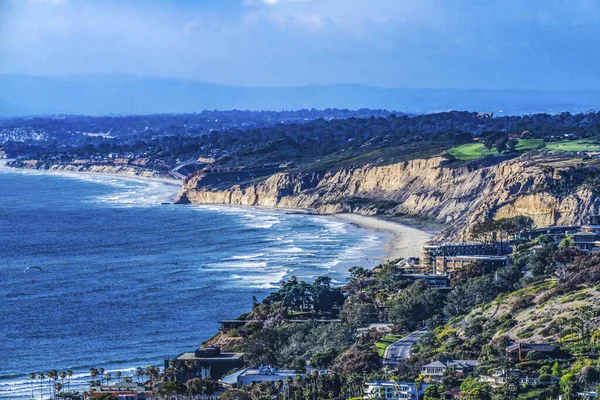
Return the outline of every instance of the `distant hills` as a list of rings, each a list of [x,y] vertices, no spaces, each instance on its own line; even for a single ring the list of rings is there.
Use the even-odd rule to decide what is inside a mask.
[[[580,112],[600,108],[600,90],[567,91],[505,90],[471,89],[411,89],[371,87],[351,84],[329,85],[312,85],[293,87],[247,87],[218,85],[179,79],[128,76],[124,75],[98,75],[63,77],[47,77],[6,74],[0,76],[0,116],[24,116],[57,114],[61,113],[91,115],[122,114],[185,113],[217,109],[261,110],[346,108],[351,109],[367,108],[396,110],[411,113],[424,113],[453,110],[492,111],[496,114],[524,114],[540,112],[557,113],[565,111]]]

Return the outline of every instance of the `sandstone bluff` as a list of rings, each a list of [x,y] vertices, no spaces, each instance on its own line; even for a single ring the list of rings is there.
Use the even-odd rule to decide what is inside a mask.
[[[600,167],[596,161],[587,161],[570,156],[554,156],[540,153],[526,155],[489,166],[465,165],[452,166],[445,158],[418,159],[385,166],[369,166],[321,172],[277,173],[257,183],[216,188],[203,182],[208,173],[190,177],[179,192],[178,201],[184,203],[260,206],[311,209],[324,214],[347,212],[371,215],[414,215],[444,223],[446,228],[440,235],[440,239],[468,239],[469,226],[486,218],[497,218],[524,215],[531,217],[537,227],[583,223],[590,212],[597,212],[600,207],[598,182],[597,178]]]

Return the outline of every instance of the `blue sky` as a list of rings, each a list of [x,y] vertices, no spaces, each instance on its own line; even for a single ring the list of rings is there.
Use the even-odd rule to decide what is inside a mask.
[[[191,1],[99,0],[0,0],[0,73],[23,73],[33,75],[77,75],[99,73],[122,73],[136,75],[184,78],[206,82],[252,86],[283,86],[313,84],[352,83],[388,87],[446,88],[504,88],[571,89],[600,88],[600,0],[235,0]]]

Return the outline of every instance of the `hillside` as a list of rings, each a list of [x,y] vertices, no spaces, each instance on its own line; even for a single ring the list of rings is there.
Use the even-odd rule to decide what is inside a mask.
[[[393,216],[415,215],[447,224],[448,228],[442,235],[447,238],[467,238],[469,225],[488,218],[524,215],[532,218],[537,227],[580,223],[585,215],[600,208],[597,190],[597,179],[600,173],[600,162],[593,160],[583,160],[575,156],[544,153],[531,153],[487,167],[476,163],[454,165],[442,157],[412,160],[385,166],[368,166],[330,171],[303,173],[280,172],[260,181],[238,184],[239,176],[209,172],[196,174],[188,178],[179,195],[179,202],[280,207],[287,208],[309,208],[325,214],[344,212]]]

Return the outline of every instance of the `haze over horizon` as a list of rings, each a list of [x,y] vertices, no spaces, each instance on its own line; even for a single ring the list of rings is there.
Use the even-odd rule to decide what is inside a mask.
[[[445,88],[567,90],[600,89],[600,54],[595,50],[600,32],[600,3],[594,0],[560,1],[500,1],[382,0],[303,0],[145,1],[34,0],[14,1],[0,0],[0,73],[40,76],[84,76],[92,74],[121,74],[189,80],[224,85],[255,87],[284,87],[310,85],[353,84],[386,88]]]

